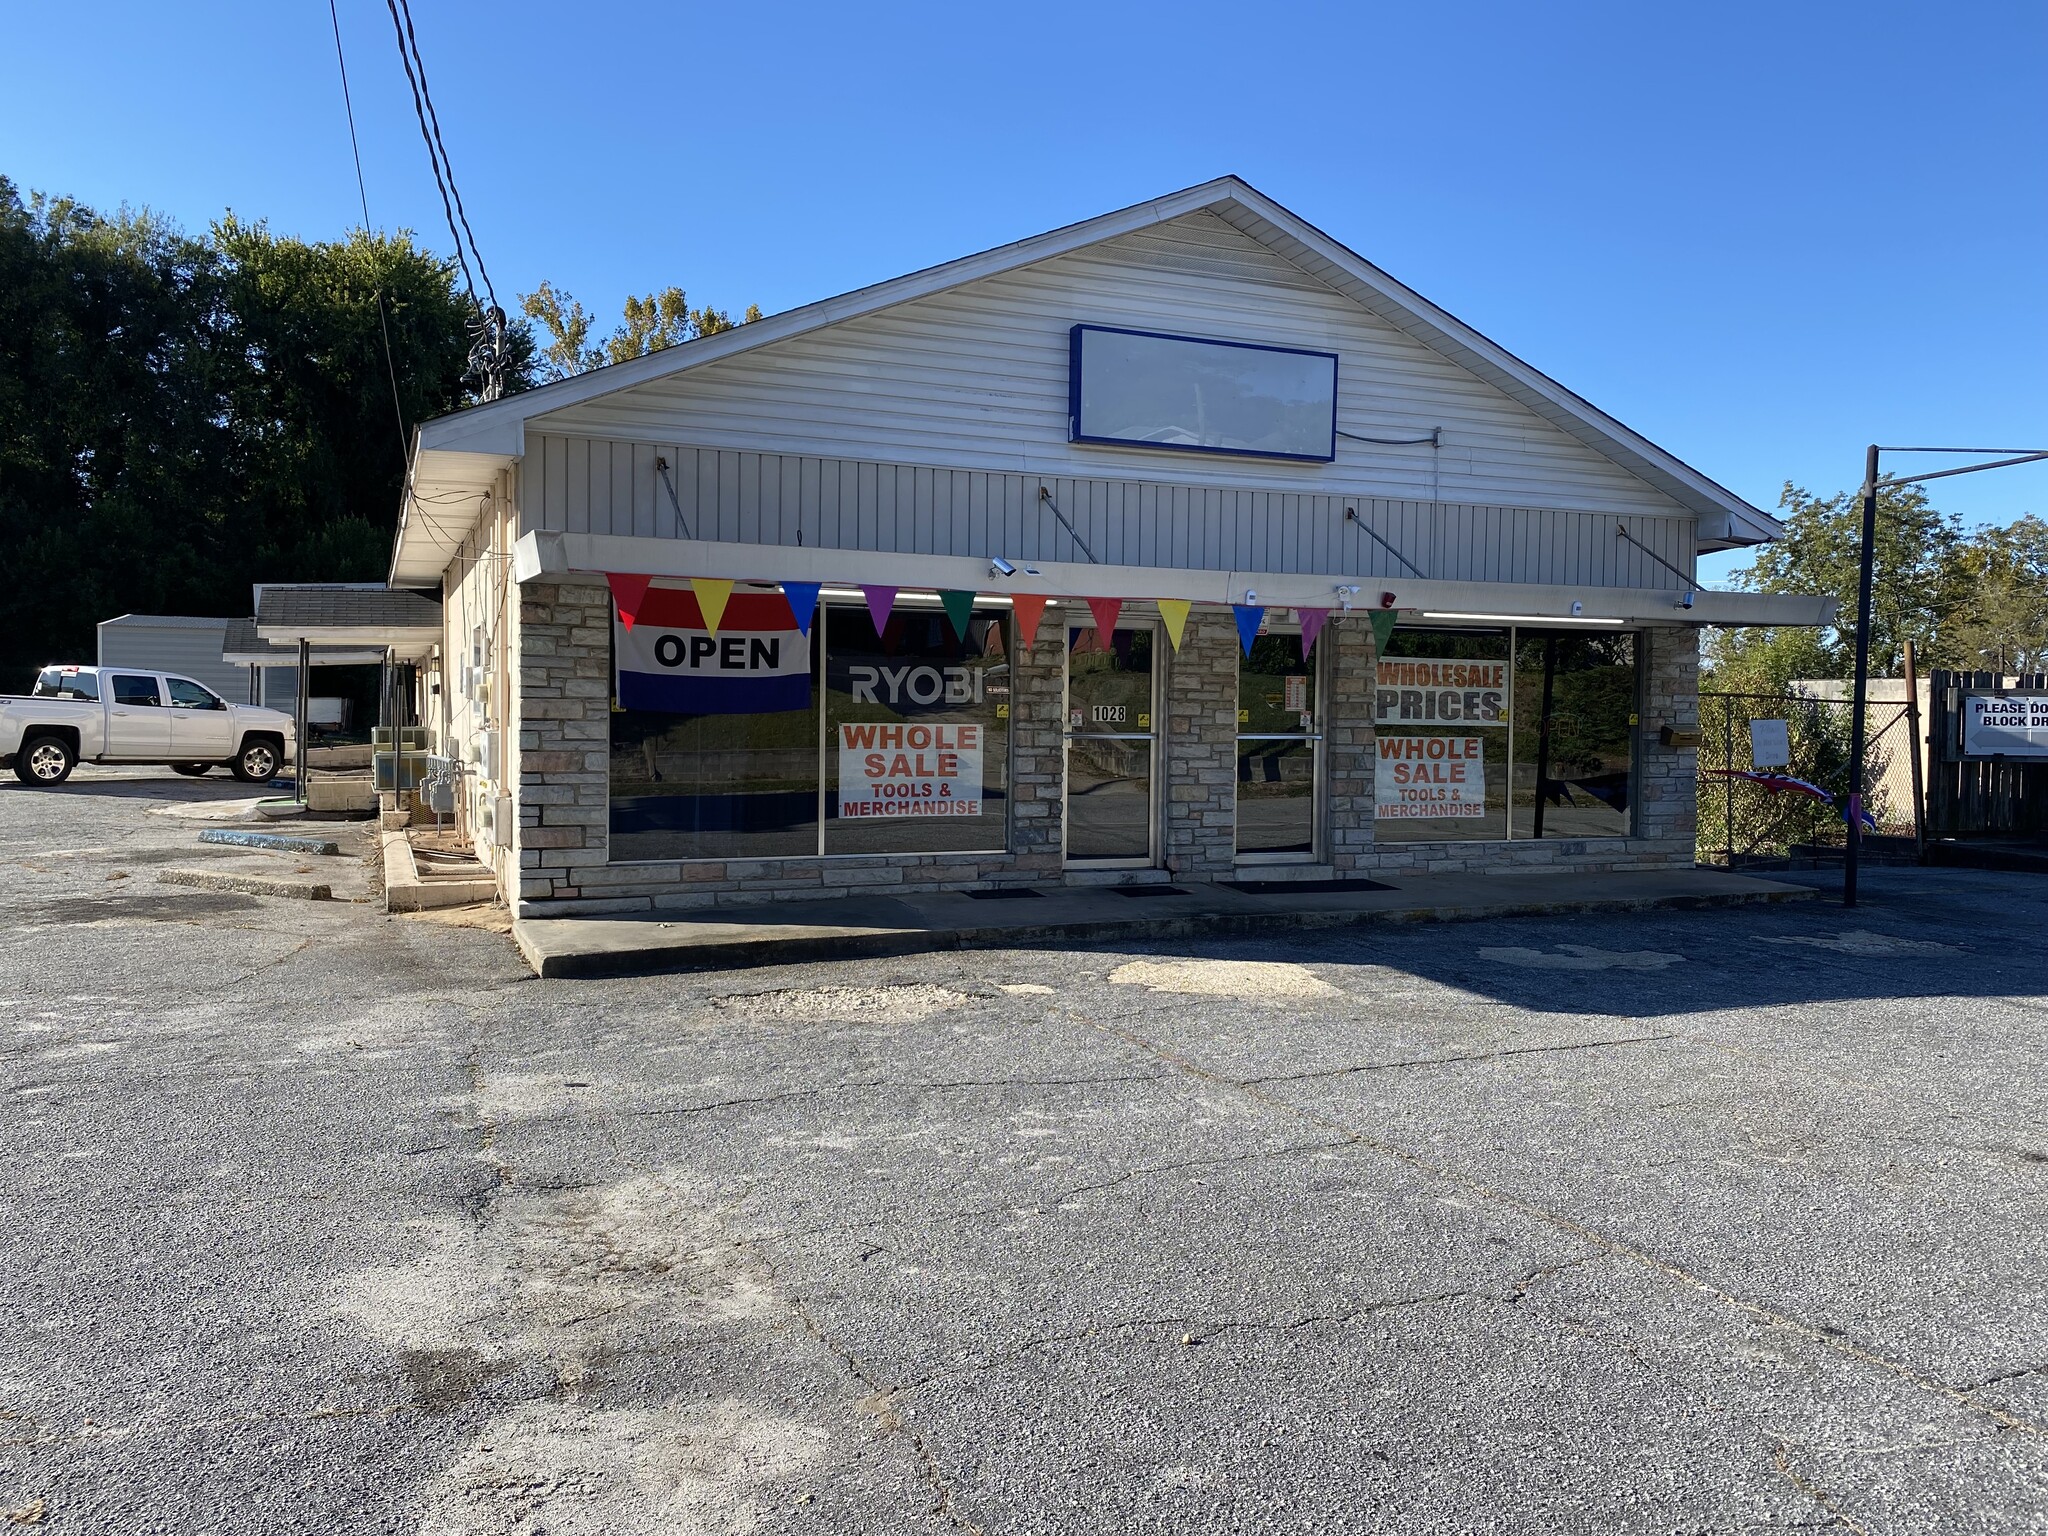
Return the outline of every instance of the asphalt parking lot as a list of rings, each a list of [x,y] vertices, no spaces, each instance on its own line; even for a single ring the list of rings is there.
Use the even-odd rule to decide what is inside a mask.
[[[619,982],[535,982],[503,934],[317,903],[159,885],[158,870],[190,859],[198,825],[160,812],[241,787],[87,768],[62,792],[0,788],[0,1531],[457,1533],[1315,1531],[1996,1532],[2048,1530],[2048,883],[2034,877],[1878,870],[1857,913],[1828,904],[1416,926],[1106,952],[1001,951]]]

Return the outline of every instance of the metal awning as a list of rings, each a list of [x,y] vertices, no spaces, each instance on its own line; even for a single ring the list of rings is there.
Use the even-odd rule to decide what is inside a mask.
[[[229,664],[256,667],[296,667],[300,661],[296,644],[273,643],[259,638],[255,619],[227,620],[221,660]],[[374,665],[383,662],[386,653],[382,647],[317,646],[311,650],[311,665]]]
[[[256,636],[260,641],[378,653],[373,659],[413,660],[424,656],[442,639],[441,605],[437,595],[419,591],[358,584],[274,584],[257,588]]]

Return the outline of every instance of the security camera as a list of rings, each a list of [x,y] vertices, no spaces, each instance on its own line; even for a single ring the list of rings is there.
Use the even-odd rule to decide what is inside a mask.
[[[990,562],[990,568],[989,573],[991,577],[1008,577],[1015,574],[1016,568],[1012,563],[1001,557],[993,557]]]
[[[1686,590],[1681,598],[1680,607],[1689,610],[1694,606],[1695,594],[1693,590]]]

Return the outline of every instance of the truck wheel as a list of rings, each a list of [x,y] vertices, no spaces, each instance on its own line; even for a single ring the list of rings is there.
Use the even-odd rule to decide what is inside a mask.
[[[171,765],[175,773],[190,777],[201,777],[208,773],[212,765],[205,763],[180,763]]]
[[[276,776],[281,763],[280,749],[271,739],[258,737],[244,742],[240,752],[230,765],[234,777],[243,782],[266,782]]]
[[[23,783],[40,787],[61,784],[69,777],[76,765],[76,756],[67,741],[57,735],[35,736],[24,743],[16,754],[14,768],[16,775]]]

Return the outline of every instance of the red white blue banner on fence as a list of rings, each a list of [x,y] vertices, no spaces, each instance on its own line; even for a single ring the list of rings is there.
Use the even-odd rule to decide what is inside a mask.
[[[614,646],[617,700],[621,708],[684,714],[764,713],[806,708],[811,700],[811,643],[799,630],[789,604],[780,593],[734,592],[714,633],[706,628],[694,593],[653,587],[639,604],[630,630],[614,616]]]

